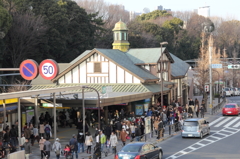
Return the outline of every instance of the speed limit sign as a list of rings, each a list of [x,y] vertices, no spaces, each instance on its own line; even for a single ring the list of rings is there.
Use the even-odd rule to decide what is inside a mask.
[[[42,77],[47,80],[51,80],[57,76],[59,72],[59,68],[57,62],[51,59],[47,59],[47,60],[42,61],[39,66],[39,72]]]

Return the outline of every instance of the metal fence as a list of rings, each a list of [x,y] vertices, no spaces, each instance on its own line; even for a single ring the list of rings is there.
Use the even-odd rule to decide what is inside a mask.
[[[212,112],[211,113],[212,115],[216,113],[220,110],[221,110],[224,105],[226,102],[226,98],[227,97],[223,98],[222,102],[212,108]]]

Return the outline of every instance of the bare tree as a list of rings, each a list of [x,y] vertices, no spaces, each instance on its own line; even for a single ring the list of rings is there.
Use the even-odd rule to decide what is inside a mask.
[[[30,81],[25,81],[15,80],[15,82],[16,83],[12,84],[17,86],[12,86],[7,89],[6,92],[12,92],[25,91],[29,89],[29,87]]]
[[[213,39],[209,37],[206,38],[206,34],[204,33],[201,34],[202,39],[202,43],[198,60],[197,61],[197,66],[195,69],[196,72],[195,85],[203,94],[205,103],[207,102],[207,93],[204,88],[205,84],[209,83],[209,45],[212,41],[213,43]],[[216,48],[213,48],[212,53],[212,64],[216,64],[220,63],[220,59],[221,55],[216,52]],[[214,77],[213,81],[218,79],[217,74],[215,74]],[[219,69],[215,71],[218,71],[220,74],[222,71],[222,69]],[[205,45],[206,42],[208,45]]]
[[[104,27],[107,29],[111,29],[113,28],[115,23],[119,21],[121,19],[123,22],[128,23],[129,21],[129,12],[125,10],[124,6],[122,5],[116,4],[112,4],[105,2],[103,1],[105,0],[78,0],[77,2],[79,6],[85,9],[87,13],[98,13],[98,16],[102,18],[105,24]]]
[[[20,63],[27,58],[35,57],[38,53],[36,49],[36,45],[37,46],[42,42],[41,40],[41,36],[44,35],[47,29],[43,22],[43,17],[39,16],[35,16],[30,13],[13,13],[13,21],[12,26],[8,33],[6,37],[8,42],[7,48],[6,51],[6,55],[9,56],[12,64],[12,67],[16,68],[19,67]]]

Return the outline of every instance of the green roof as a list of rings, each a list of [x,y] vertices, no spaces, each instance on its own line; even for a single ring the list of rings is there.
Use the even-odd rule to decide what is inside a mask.
[[[175,62],[171,64],[171,75],[174,77],[185,76],[190,66],[190,65],[176,56],[170,53],[171,56]]]
[[[115,62],[119,65],[125,68],[131,72],[144,80],[158,80],[159,78],[155,76],[148,71],[138,66],[136,66],[126,53],[123,52],[119,50],[109,49],[95,49],[105,55],[110,59]]]
[[[157,62],[161,56],[161,54],[165,49],[165,47],[163,47],[161,52],[161,48],[145,48],[135,49],[131,49],[126,53],[128,57],[132,60],[134,64],[149,63],[157,63]]]
[[[95,88],[96,89],[100,92],[101,92],[103,86],[112,86],[113,93],[114,92],[137,92],[142,93],[146,92],[159,93],[161,92],[161,85],[159,84],[89,84],[85,83],[87,84],[67,84],[53,85],[55,84],[47,85],[34,85],[29,89],[32,90],[38,90],[43,89],[56,88],[78,86],[83,86],[83,85]],[[83,90],[80,88],[81,87],[77,88],[76,89],[74,92],[80,92]],[[168,91],[169,89],[170,88],[163,87],[163,91]],[[171,82],[164,82],[164,84],[171,84]],[[93,90],[87,89],[84,90],[88,91],[92,91]]]

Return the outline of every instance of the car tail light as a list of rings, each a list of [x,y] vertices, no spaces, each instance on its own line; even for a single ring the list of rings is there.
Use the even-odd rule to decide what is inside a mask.
[[[140,159],[140,155],[138,155],[133,159]]]
[[[118,155],[116,153],[115,158],[115,159],[119,159]]]
[[[197,131],[200,132],[200,130]]]
[[[184,132],[184,130],[181,131]]]

